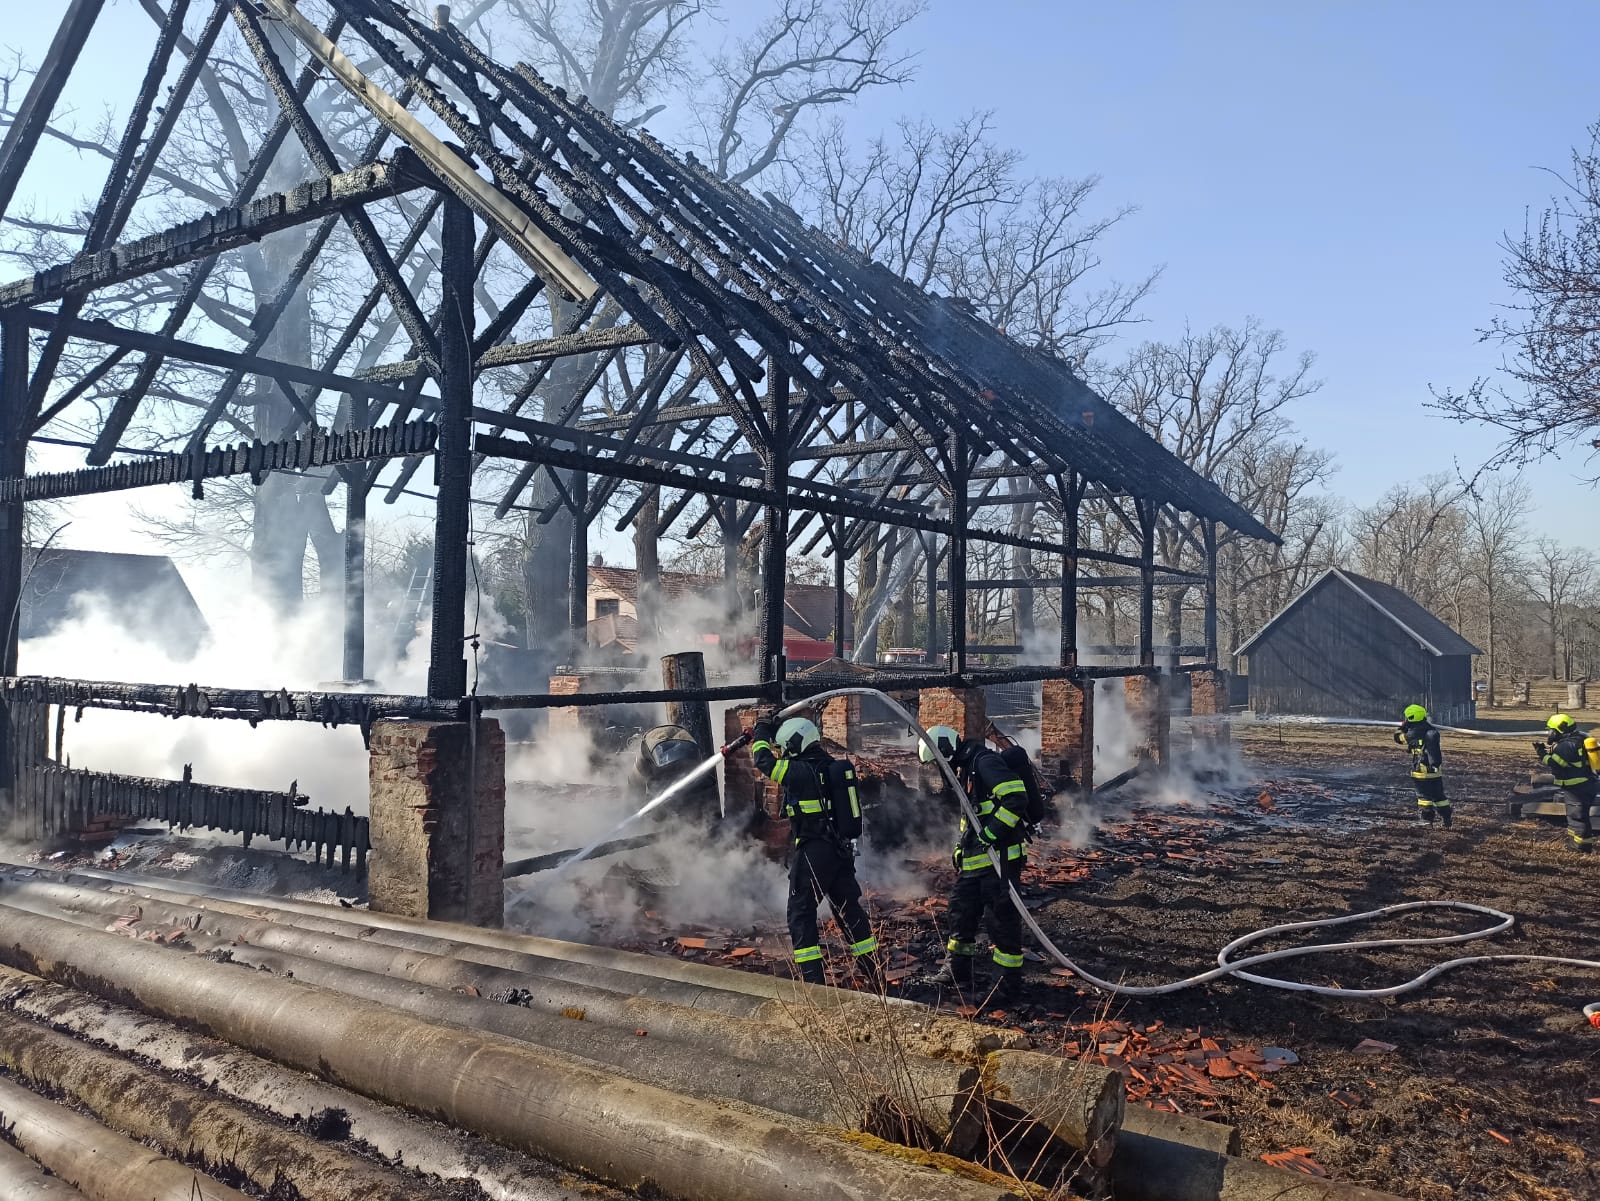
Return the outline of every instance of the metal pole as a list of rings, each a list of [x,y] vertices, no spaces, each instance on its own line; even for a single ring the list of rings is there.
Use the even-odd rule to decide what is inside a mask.
[[[951,530],[949,542],[949,617],[950,639],[948,658],[950,673],[959,674],[966,672],[967,626],[967,577],[968,471],[966,442],[959,430],[950,435],[951,483]]]
[[[1140,573],[1141,579],[1139,622],[1139,656],[1140,666],[1154,667],[1153,623],[1155,530],[1157,510],[1154,502],[1136,501],[1136,506],[1141,535]]]
[[[1218,573],[1217,530],[1215,521],[1207,520],[1202,525],[1206,580],[1205,587],[1204,638],[1207,666],[1216,667],[1219,662],[1218,627]]]
[[[762,619],[760,644],[762,682],[781,685],[786,674],[783,644],[788,516],[787,480],[789,467],[788,391],[790,382],[784,373],[774,368],[770,371],[767,404],[767,418],[770,429],[770,444],[766,449],[764,468],[764,486],[769,498],[765,507],[762,547]]]
[[[436,505],[431,653],[427,694],[434,698],[458,698],[466,695],[467,665],[464,655],[466,579],[470,537],[471,429],[474,316],[474,220],[470,210],[451,197],[443,205],[441,245],[441,318],[439,336],[440,429],[435,464],[438,499]]]

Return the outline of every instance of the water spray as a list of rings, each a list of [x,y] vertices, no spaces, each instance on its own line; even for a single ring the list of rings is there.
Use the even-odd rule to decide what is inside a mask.
[[[1382,988],[1355,989],[1311,984],[1258,974],[1252,970],[1274,962],[1324,953],[1430,945],[1450,945],[1489,938],[1512,929],[1515,916],[1495,908],[1459,900],[1427,900],[1407,902],[1336,917],[1268,926],[1235,939],[1218,951],[1216,968],[1165,984],[1142,986],[1125,985],[1095,976],[1068,957],[1041,928],[1010,881],[1006,882],[1008,896],[1027,928],[1050,958],[1088,985],[1103,992],[1121,996],[1144,997],[1164,995],[1196,987],[1230,976],[1272,988],[1332,997],[1374,999],[1396,996],[1418,989],[1448,971],[1474,963],[1534,962],[1600,970],[1600,960],[1529,954],[1497,954],[1460,957],[1444,961],[1408,981]],[[1240,959],[1232,956],[1250,945],[1280,935],[1338,927],[1423,910],[1447,910],[1477,914],[1492,920],[1485,928],[1459,934],[1317,943],[1257,954]],[[912,733],[933,752],[932,760],[949,784],[973,828],[982,828],[980,818],[955,773],[915,717],[895,699],[871,687],[851,686],[825,691],[779,710],[776,719],[811,708],[831,698],[850,695],[877,697],[906,722]],[[722,748],[693,771],[563,864],[560,872],[591,854],[599,845],[687,789],[688,785],[711,771],[726,756],[748,744],[749,733]],[[1584,1011],[1592,1022],[1600,1013],[1600,1002]],[[1004,866],[996,859],[991,866],[1004,879]]]

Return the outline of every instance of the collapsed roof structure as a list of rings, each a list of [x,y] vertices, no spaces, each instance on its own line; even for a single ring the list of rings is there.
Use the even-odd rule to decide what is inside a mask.
[[[781,656],[786,558],[823,546],[842,593],[846,558],[897,528],[918,543],[929,583],[929,655],[943,655],[946,683],[1154,670],[1153,594],[1163,582],[1206,589],[1206,660],[1215,664],[1215,532],[1218,522],[1257,539],[1272,533],[1086,386],[1067,364],[986,326],[961,299],[929,293],[810,227],[776,197],[757,197],[521,67],[500,63],[443,16],[432,25],[393,0],[221,0],[211,7],[173,0],[78,254],[0,289],[0,613],[11,608],[22,582],[22,503],[172,483],[313,473],[346,500],[346,679],[363,679],[364,525],[369,495],[397,500],[429,461],[437,484],[432,658],[426,697],[283,692],[269,703],[226,688],[205,689],[209,715],[368,722],[374,714],[460,716],[470,710],[572,703],[548,694],[467,698],[463,619],[474,503],[570,521],[569,626],[582,639],[590,528],[628,483],[667,497],[661,524],[717,525],[728,549],[760,523],[760,679],[711,691],[725,697],[776,697],[793,688]],[[172,178],[163,157],[231,22],[277,107],[261,134],[229,131],[249,145],[228,203],[142,237],[127,236],[153,178]],[[1057,664],[969,670],[967,546],[981,541],[1059,557],[1063,634]],[[9,209],[101,5],[99,0],[73,0],[0,152],[0,213]],[[1140,589],[1138,662],[1115,668],[1081,668],[1076,643],[1077,588],[1087,583]],[[187,337],[232,255],[297,230],[288,269],[251,311]],[[170,685],[32,680],[32,699],[183,713]],[[347,317],[324,347],[283,337],[279,324],[315,279],[336,268]],[[83,470],[28,475],[29,441],[97,395]],[[1202,517],[1206,574],[1155,562],[1154,528],[1166,508]],[[155,385],[174,366],[186,367],[182,437],[138,445],[136,418],[174,392]],[[1080,546],[1078,514],[1099,502],[1139,536],[1138,556]],[[1057,539],[985,520],[1003,506],[1034,502],[1060,515]],[[169,284],[140,306],[102,304],[121,286],[161,279]],[[313,177],[271,192],[290,146]],[[14,628],[0,660],[7,689],[19,689]],[[239,420],[248,404],[283,417],[279,429]],[[1083,577],[1083,563],[1122,568],[1117,576]],[[226,429],[254,430],[248,442],[224,443]]]

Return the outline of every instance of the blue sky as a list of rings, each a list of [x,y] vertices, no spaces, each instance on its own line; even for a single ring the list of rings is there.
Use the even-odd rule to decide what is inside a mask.
[[[1230,0],[1081,4],[1018,0],[932,0],[931,10],[907,35],[920,54],[916,82],[863,101],[849,117],[863,137],[908,113],[943,121],[975,109],[993,109],[1000,138],[1028,152],[1030,168],[1042,174],[1100,174],[1104,203],[1141,206],[1106,246],[1106,270],[1131,277],[1161,263],[1166,272],[1134,337],[1159,337],[1253,315],[1284,331],[1292,348],[1315,350],[1324,389],[1294,415],[1310,440],[1335,452],[1341,468],[1333,489],[1357,503],[1367,503],[1393,484],[1434,471],[1476,467],[1496,441],[1487,430],[1451,425],[1425,409],[1429,385],[1462,386],[1499,365],[1498,353],[1475,336],[1505,299],[1497,241],[1556,186],[1540,168],[1560,167],[1600,110],[1590,59],[1600,36],[1600,6],[1571,0],[1531,3]],[[1581,478],[1590,468],[1580,452],[1530,475],[1542,515],[1586,511],[1595,497]],[[96,34],[87,65],[95,80],[117,80],[117,101],[125,106],[142,63],[115,27]],[[0,40],[36,62],[54,30],[60,5],[40,3],[11,14]],[[151,28],[131,0],[111,0],[109,15],[144,48]],[[732,0],[725,6],[735,27],[746,7]]]

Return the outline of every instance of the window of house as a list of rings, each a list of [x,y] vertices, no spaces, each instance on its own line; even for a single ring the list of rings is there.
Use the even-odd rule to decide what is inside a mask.
[[[606,617],[619,615],[620,603],[619,598],[597,598],[595,602],[595,614],[597,619]]]

